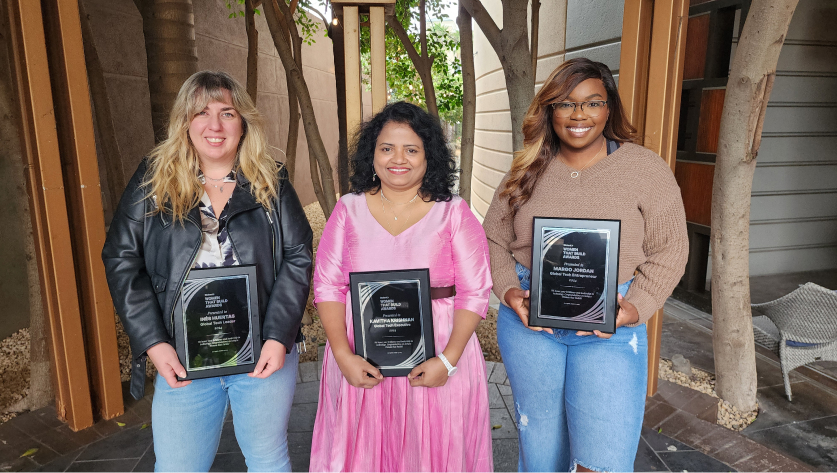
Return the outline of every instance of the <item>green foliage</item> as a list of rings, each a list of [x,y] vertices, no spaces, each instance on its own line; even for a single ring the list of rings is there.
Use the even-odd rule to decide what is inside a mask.
[[[427,52],[434,59],[431,71],[440,118],[449,123],[461,122],[462,113],[462,85],[461,64],[459,56],[459,31],[454,27],[448,28],[440,21],[451,20],[444,12],[446,6],[455,2],[455,0],[426,0],[426,17],[438,20],[433,23],[427,22]],[[405,48],[393,30],[388,26],[386,30],[386,67],[389,101],[405,101],[426,107],[424,92],[421,80]],[[416,51],[421,55],[420,32],[420,13],[418,0],[398,0],[395,6],[395,15],[404,27]],[[370,74],[370,34],[368,28],[361,28],[361,50],[362,70],[367,78]],[[367,17],[360,21],[368,21]]]

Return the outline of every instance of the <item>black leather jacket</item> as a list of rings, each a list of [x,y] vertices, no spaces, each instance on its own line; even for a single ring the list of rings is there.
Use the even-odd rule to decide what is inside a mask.
[[[146,350],[161,342],[172,343],[173,333],[172,320],[176,299],[202,241],[201,219],[198,207],[192,208],[183,224],[173,220],[170,213],[149,214],[153,205],[140,186],[147,169],[145,158],[126,187],[108,231],[102,255],[111,296],[130,340],[133,355],[131,393],[137,400],[144,394]],[[300,326],[309,291],[312,262],[312,231],[298,198],[288,179],[286,170],[282,167],[279,177],[280,189],[272,210],[268,212],[251,195],[249,182],[239,171],[237,184],[228,203],[228,234],[240,264],[256,264],[262,339],[278,340],[290,351],[294,343],[301,340]]]

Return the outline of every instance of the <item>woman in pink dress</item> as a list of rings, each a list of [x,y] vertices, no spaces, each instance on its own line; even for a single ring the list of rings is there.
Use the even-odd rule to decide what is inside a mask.
[[[484,232],[465,201],[450,192],[457,172],[438,120],[412,104],[392,103],[362,126],[352,159],[352,193],[341,198],[327,223],[317,253],[314,281],[315,302],[327,335],[318,410],[314,427],[310,471],[492,471],[493,464],[485,362],[474,330],[487,311],[491,284],[487,243]],[[407,377],[384,377],[371,363],[354,353],[349,272],[428,268],[433,291],[432,310],[436,356],[417,366]]]

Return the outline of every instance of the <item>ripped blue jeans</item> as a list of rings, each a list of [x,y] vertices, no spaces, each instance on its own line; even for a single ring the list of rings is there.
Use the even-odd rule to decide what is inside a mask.
[[[498,320],[498,343],[511,385],[516,409],[515,415],[519,434],[519,471],[574,471],[578,464],[594,471],[633,471],[644,413],[647,376],[647,341],[646,326],[620,327],[610,339],[600,339],[594,335],[578,336],[574,330],[554,330],[554,334],[533,331],[524,326],[513,310],[501,303]],[[523,289],[529,289],[529,270],[518,263],[516,269]],[[619,286],[619,292],[625,296],[632,280]]]

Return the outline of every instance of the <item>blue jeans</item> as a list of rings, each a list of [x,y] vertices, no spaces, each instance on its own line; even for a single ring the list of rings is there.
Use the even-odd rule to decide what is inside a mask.
[[[576,335],[574,330],[554,330],[554,334],[533,331],[525,327],[516,313],[506,305],[501,305],[498,320],[498,343],[513,392],[519,436],[519,471],[574,471],[577,465],[598,471],[633,471],[644,413],[647,376],[647,338],[645,325],[634,327],[620,327],[610,339]],[[517,272],[523,289],[529,289],[529,270],[517,263]],[[619,286],[619,293],[626,295],[631,280]]]
[[[296,384],[299,354],[295,346],[286,357],[284,367],[265,379],[252,378],[245,374],[193,380],[191,384],[181,388],[171,389],[161,375],[157,374],[152,409],[152,425],[156,460],[155,471],[209,471],[216,455],[227,410],[231,406],[236,438],[245,457],[248,471],[291,471],[287,440],[287,427]]]

